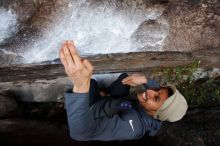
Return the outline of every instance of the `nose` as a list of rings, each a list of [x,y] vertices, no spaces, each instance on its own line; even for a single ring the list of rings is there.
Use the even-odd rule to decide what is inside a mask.
[[[154,97],[156,93],[156,91],[148,89],[147,92],[147,98],[150,99],[154,98]]]

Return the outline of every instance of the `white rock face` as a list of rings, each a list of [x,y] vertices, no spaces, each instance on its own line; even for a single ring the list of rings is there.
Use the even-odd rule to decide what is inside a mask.
[[[31,49],[23,54],[28,63],[33,62],[39,62],[47,60],[52,60],[58,57],[58,51],[61,44],[64,40],[74,40],[74,42],[81,55],[106,54],[112,53],[116,53],[139,52],[138,48],[141,46],[145,46],[145,44],[155,44],[155,39],[157,47],[155,47],[154,51],[160,51],[160,45],[163,40],[161,39],[157,41],[158,35],[163,38],[164,33],[160,34],[155,34],[154,30],[148,29],[147,34],[153,36],[151,39],[147,39],[142,44],[139,40],[138,45],[131,41],[132,36],[138,28],[144,21],[149,20],[154,20],[158,18],[162,13],[164,9],[160,7],[153,7],[145,9],[140,9],[136,7],[136,3],[132,3],[130,7],[123,6],[117,7],[117,1],[110,1],[112,2],[105,1],[100,4],[97,2],[94,4],[88,0],[84,1],[78,1],[70,2],[67,9],[70,17],[58,17],[53,21],[55,25],[50,28],[52,29],[45,30],[42,38],[41,38],[33,44],[29,46]],[[160,27],[158,31],[165,28]]]
[[[11,10],[7,10],[3,8],[0,8],[0,44],[5,39],[13,35],[17,32],[17,15]]]

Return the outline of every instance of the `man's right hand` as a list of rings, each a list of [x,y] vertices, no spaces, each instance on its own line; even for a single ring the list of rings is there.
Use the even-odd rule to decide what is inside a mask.
[[[90,82],[91,77],[93,72],[93,67],[89,61],[87,59],[83,60],[80,57],[72,41],[65,41],[60,50],[59,56],[62,63],[64,65],[65,71],[70,78],[72,82],[74,85],[73,92],[78,93],[85,93],[89,92]]]
[[[144,74],[140,73],[135,73],[130,75],[121,81],[123,82],[122,83],[125,85],[136,86],[144,84],[148,83],[147,82],[147,80]]]

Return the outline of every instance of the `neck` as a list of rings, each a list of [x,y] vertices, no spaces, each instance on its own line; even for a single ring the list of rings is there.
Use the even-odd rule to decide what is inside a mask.
[[[153,117],[156,113],[156,111],[147,111],[146,109],[147,114]]]
[[[139,102],[139,104],[144,110],[148,115],[154,117],[152,116],[156,115],[156,110],[148,110],[143,107],[145,106],[142,106]]]

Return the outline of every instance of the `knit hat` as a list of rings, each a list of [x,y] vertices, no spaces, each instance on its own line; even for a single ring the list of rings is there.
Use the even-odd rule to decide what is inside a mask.
[[[173,91],[173,95],[168,98],[157,111],[155,115],[154,114],[154,118],[158,119],[162,121],[166,121],[173,122],[180,120],[186,113],[188,106],[186,101],[182,94],[177,90],[175,86],[170,84],[170,85],[167,86],[170,87]]]

